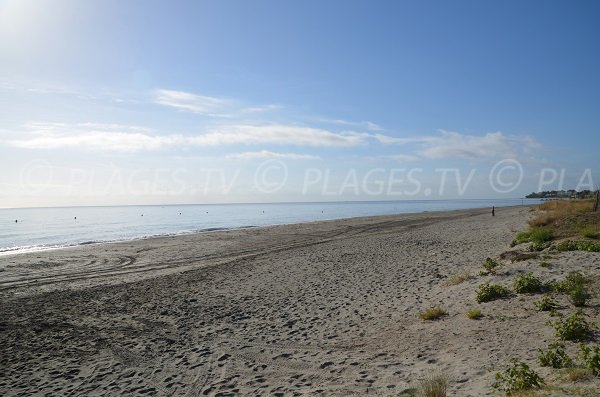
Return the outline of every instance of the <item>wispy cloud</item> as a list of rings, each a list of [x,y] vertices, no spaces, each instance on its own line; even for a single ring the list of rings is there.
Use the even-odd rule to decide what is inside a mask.
[[[253,145],[258,144],[268,144],[321,147],[352,147],[366,143],[371,135],[352,131],[344,132],[334,132],[329,130],[311,127],[277,124],[251,125],[243,124],[218,127],[205,134],[197,136],[192,139],[198,144],[209,146],[235,144]]]
[[[23,138],[7,140],[9,146],[31,149],[49,149],[70,148],[112,151],[136,151],[191,147],[210,147],[230,145],[278,145],[324,147],[351,147],[364,144],[372,137],[368,134],[353,132],[337,132],[309,127],[277,124],[259,125],[239,124],[216,127],[204,133],[187,135],[177,134],[164,135],[143,127],[114,124],[81,123],[77,124],[34,122],[26,124]]]
[[[276,104],[245,106],[239,102],[234,100],[196,94],[183,91],[164,89],[159,89],[155,91],[153,101],[158,104],[180,110],[208,116],[224,118],[234,118],[237,116],[278,111],[284,107]]]
[[[252,152],[247,152],[227,155],[226,158],[230,159],[241,160],[269,159],[276,159],[299,160],[316,160],[321,157],[306,154],[290,153],[281,153],[273,152],[265,150],[260,151]]]
[[[524,159],[530,157],[534,150],[540,148],[541,144],[530,137],[506,135],[501,132],[494,132],[481,135],[471,135],[441,130],[438,135],[428,135],[412,137],[396,137],[375,133],[374,138],[381,143],[387,145],[404,145],[415,144],[417,148],[412,155],[426,158],[435,159],[456,157],[473,160],[507,158],[513,158]]]
[[[160,89],[155,91],[155,102],[162,105],[175,108],[181,110],[202,114],[216,114],[230,107],[231,103],[226,100],[214,97],[198,95],[187,92],[163,89]]]
[[[541,144],[529,137],[515,136],[511,136],[505,135],[501,132],[487,133],[481,136],[471,135],[467,135],[455,132],[441,131],[439,136],[424,137],[421,141],[422,147],[417,153],[424,157],[431,158],[462,157],[468,159],[511,158],[522,158],[531,154],[532,150],[541,147]]]
[[[369,121],[351,121],[340,119],[321,119],[321,121],[331,124],[340,125],[358,128],[363,128],[370,131],[383,131],[384,129],[379,125],[373,122]]]

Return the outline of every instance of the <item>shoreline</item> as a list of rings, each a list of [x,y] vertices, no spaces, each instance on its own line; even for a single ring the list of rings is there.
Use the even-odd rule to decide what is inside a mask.
[[[265,225],[248,225],[233,227],[210,227],[205,229],[189,231],[183,231],[171,233],[147,235],[131,238],[127,238],[111,240],[93,240],[76,243],[67,243],[49,246],[37,246],[22,248],[20,247],[0,249],[0,258],[26,254],[33,254],[43,252],[75,248],[80,246],[122,243],[134,241],[190,235],[203,234],[217,232],[222,232],[232,230],[237,230],[265,228],[277,226],[285,226],[339,221],[354,220],[359,220],[363,218],[371,218],[408,215],[431,213],[439,213],[459,211],[478,210],[484,209],[487,207],[476,207],[450,210],[443,210],[408,212],[395,214],[373,215],[326,219],[324,220],[313,220],[301,222],[271,224]],[[538,204],[519,204],[500,206],[494,208],[530,207]]]

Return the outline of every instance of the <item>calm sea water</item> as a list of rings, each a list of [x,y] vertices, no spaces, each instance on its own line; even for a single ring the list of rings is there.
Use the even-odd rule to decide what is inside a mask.
[[[10,254],[99,242],[103,242],[136,239],[154,236],[189,233],[234,228],[296,223],[354,217],[489,207],[493,205],[497,207],[525,204],[536,204],[539,200],[508,199],[504,200],[430,200],[367,202],[287,203],[257,204],[192,205],[87,207],[0,209],[0,255]]]

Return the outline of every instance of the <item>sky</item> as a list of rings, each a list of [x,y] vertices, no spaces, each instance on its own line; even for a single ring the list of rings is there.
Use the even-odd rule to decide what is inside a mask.
[[[521,197],[533,191],[559,189],[595,189],[600,183],[599,129],[600,121],[600,3],[592,1],[280,1],[152,1],[0,0],[0,207],[357,200],[450,199]]]

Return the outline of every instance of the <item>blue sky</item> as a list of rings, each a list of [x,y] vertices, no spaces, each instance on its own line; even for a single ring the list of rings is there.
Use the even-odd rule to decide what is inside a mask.
[[[0,0],[0,207],[26,206],[391,199],[517,197],[540,188],[587,188],[600,182],[598,142],[600,75],[600,5],[591,1],[500,2],[304,1],[54,1]],[[497,189],[490,181],[494,165],[504,159],[516,160],[524,172],[510,166],[499,180],[515,188]]]

